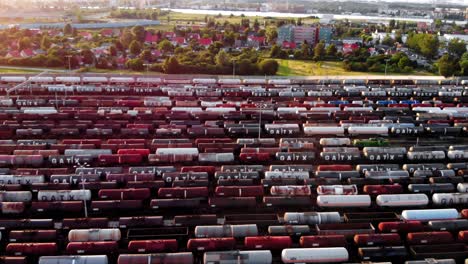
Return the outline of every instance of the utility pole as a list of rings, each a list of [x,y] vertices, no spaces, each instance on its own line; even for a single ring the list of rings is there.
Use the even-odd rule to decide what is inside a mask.
[[[148,63],[146,63],[142,65],[146,67],[146,74],[148,77],[149,73],[149,67],[152,65]],[[147,80],[147,87],[149,90],[149,84],[150,86],[149,81],[149,80]]]
[[[81,169],[79,173],[81,180],[81,185],[83,193],[82,192],[83,197],[83,201],[84,207],[85,218],[88,218],[88,214],[87,203],[86,198],[84,194],[85,188],[83,172]],[[74,167],[82,169],[82,168],[89,167],[89,164],[85,162],[82,164],[78,161]]]
[[[233,58],[235,59],[232,59],[233,67],[233,74],[232,74],[234,78],[236,72],[235,69],[236,69],[235,66],[236,68],[236,63],[237,59]]]

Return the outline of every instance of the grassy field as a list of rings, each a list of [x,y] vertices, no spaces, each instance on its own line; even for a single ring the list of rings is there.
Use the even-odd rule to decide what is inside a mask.
[[[166,15],[160,16],[159,19],[163,24],[168,24],[168,16],[169,18],[170,24],[174,24],[176,22],[204,22],[206,16],[210,18],[215,18],[215,21],[219,21],[222,25],[224,21],[228,21],[231,23],[240,23],[242,19],[249,19],[251,23],[256,19],[259,21],[260,25],[264,25],[264,23],[268,24],[269,22],[277,20],[282,20],[286,19],[289,20],[292,18],[281,17],[277,17],[273,18],[257,16],[247,16],[243,17],[239,16],[219,16],[215,15],[193,14],[188,14],[175,12],[171,12]],[[315,23],[319,21],[318,19],[310,18],[302,18],[302,22],[305,24],[310,24]]]
[[[279,69],[277,75],[282,76],[345,76],[343,75],[352,76],[359,76],[372,75],[384,75],[384,73],[366,72],[353,72],[344,70],[342,66],[342,62],[332,62],[328,61],[324,62],[318,62],[299,60],[294,60],[276,59],[279,63]],[[393,75],[419,75],[430,76],[434,74],[426,72],[420,71],[416,71],[409,74],[387,73]]]
[[[33,73],[38,73],[42,71],[31,70],[21,69],[8,69],[0,68],[0,74],[16,74]]]

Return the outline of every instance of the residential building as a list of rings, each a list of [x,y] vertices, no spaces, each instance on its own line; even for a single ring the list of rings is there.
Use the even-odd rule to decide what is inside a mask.
[[[289,43],[294,42],[292,43],[300,44],[305,41],[310,44],[314,45],[318,43],[319,37],[319,29],[315,27],[305,26],[284,25],[278,29],[278,33],[277,44],[281,45],[284,43]],[[330,39],[331,41],[331,36]]]
[[[278,35],[277,40],[277,44],[281,45],[284,42],[293,42],[294,40],[294,26],[292,25],[283,25],[277,29]]]
[[[322,41],[324,41],[326,43],[330,43],[332,39],[333,31],[334,30],[330,27],[321,27],[317,30],[319,31],[318,37],[319,35],[319,42]]]

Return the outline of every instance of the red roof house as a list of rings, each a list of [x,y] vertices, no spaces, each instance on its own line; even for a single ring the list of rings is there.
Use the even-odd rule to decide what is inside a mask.
[[[212,39],[208,38],[200,38],[202,39],[198,39],[198,41],[199,45],[204,46],[209,46],[213,43]]]

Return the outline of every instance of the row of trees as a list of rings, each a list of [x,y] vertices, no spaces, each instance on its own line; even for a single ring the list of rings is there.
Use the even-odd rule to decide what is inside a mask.
[[[402,73],[410,73],[417,67],[417,63],[415,61],[411,61],[407,55],[401,52],[397,53],[392,56],[381,54],[382,55],[369,56],[364,49],[355,52],[355,55],[349,57],[345,60],[343,65],[344,69],[349,71],[372,72],[378,72],[385,73],[383,72]]]
[[[269,53],[269,57],[274,58],[287,59],[291,54],[295,59],[306,60],[312,60],[316,61],[327,60],[335,60],[341,57],[343,55],[340,53],[338,53],[336,46],[333,44],[326,46],[324,42],[319,43],[314,47],[306,42],[301,44],[300,49],[292,50],[286,50],[275,44],[271,48]]]
[[[159,9],[155,10],[124,10],[120,9],[118,10],[114,10],[110,12],[110,17],[114,18],[133,19],[145,19],[156,20],[161,16],[167,14],[167,11],[163,11]]]

